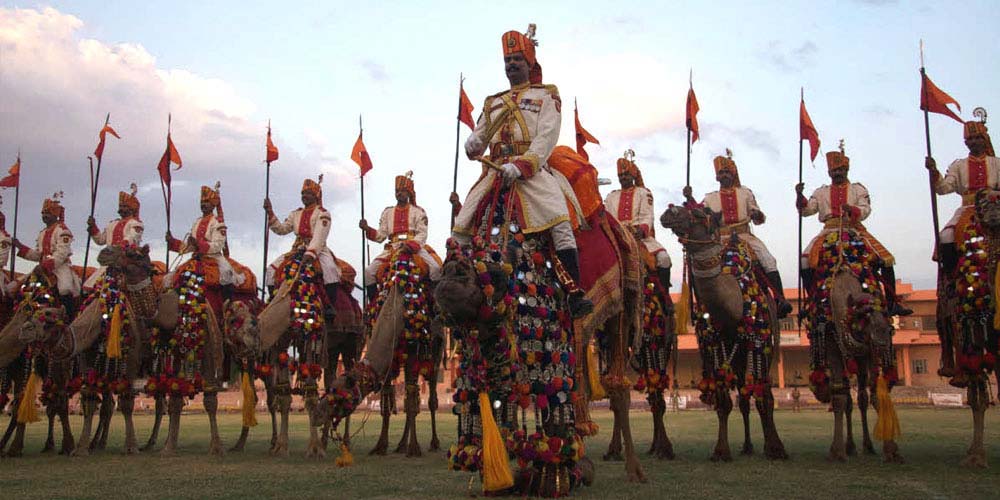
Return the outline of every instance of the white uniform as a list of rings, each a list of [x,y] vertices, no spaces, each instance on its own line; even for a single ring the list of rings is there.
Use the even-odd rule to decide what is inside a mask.
[[[750,226],[751,221],[750,214],[757,211],[763,214],[756,201],[754,194],[749,188],[742,186],[735,186],[728,189],[722,189],[707,194],[702,203],[713,211],[722,213],[723,223],[720,233],[723,243],[734,233],[751,248],[762,267],[768,273],[777,271],[776,260],[761,240],[752,234]]]
[[[214,214],[210,214],[199,218],[195,221],[189,235],[195,239],[197,247],[192,248],[185,242],[179,249],[175,249],[180,253],[197,252],[203,256],[215,260],[218,266],[219,274],[219,284],[237,286],[243,283],[246,278],[243,274],[236,272],[224,254],[227,242],[227,229],[224,221]],[[167,282],[172,281],[168,275]]]
[[[115,219],[109,222],[103,231],[99,231],[91,235],[93,241],[99,245],[124,246],[128,244],[137,246],[141,245],[144,228],[142,221],[135,217],[127,217],[122,219]],[[87,288],[93,288],[104,275],[106,271],[106,266],[101,266],[96,272],[89,276],[84,285]]]
[[[369,239],[379,243],[390,240],[383,251],[365,269],[365,275],[366,283],[370,285],[376,283],[375,274],[395,248],[411,240],[419,243],[421,248],[418,255],[427,265],[429,269],[429,278],[433,281],[438,281],[441,276],[441,268],[436,259],[424,248],[426,244],[428,221],[425,211],[419,206],[409,204],[403,207],[395,206],[387,207],[381,215],[378,228],[375,234],[368,235]]]
[[[14,290],[8,290],[8,287],[16,288],[16,280],[8,279],[7,270],[10,264],[10,252],[12,245],[12,237],[4,230],[0,228],[0,295],[5,296],[10,296]]]
[[[652,193],[647,188],[640,186],[635,186],[631,188],[615,190],[609,193],[604,202],[607,212],[613,216],[624,226],[631,230],[638,229],[642,235],[642,241],[648,252],[654,256],[658,268],[671,268],[671,260],[666,250],[655,238]]]
[[[1000,189],[1000,159],[993,157],[986,157],[984,162],[972,161],[968,158],[957,159],[949,166],[946,173],[939,181],[935,187],[936,193],[941,195],[955,193],[962,195],[962,203],[940,233],[940,242],[945,243],[954,243],[954,235],[955,227],[964,212],[973,209],[975,194],[978,190],[986,188],[995,189]]]
[[[520,210],[524,219],[522,230],[526,234],[550,230],[556,250],[573,249],[576,245],[569,219],[567,201],[576,204],[576,199],[571,187],[564,177],[548,167],[546,162],[558,140],[561,122],[561,101],[555,85],[525,84],[487,98],[475,129],[466,142],[466,151],[470,158],[480,156],[486,151],[490,160],[497,165],[513,163],[521,170],[521,177],[514,181],[513,187],[520,201]],[[462,208],[455,218],[454,235],[461,241],[468,241],[481,221],[475,220],[475,213],[480,202],[486,198],[500,172],[484,166],[481,177],[472,187]]]
[[[871,212],[870,196],[866,188],[861,183],[851,183],[843,185],[824,185],[816,189],[807,201],[806,205],[800,212],[804,218],[818,213],[819,221],[824,223],[824,227],[817,236],[813,238],[805,249],[807,255],[813,247],[815,243],[832,231],[836,231],[842,214],[841,208],[845,203],[858,209],[859,211],[857,222],[867,219]],[[802,264],[804,268],[811,268],[807,256],[803,256]]]
[[[54,274],[57,280],[57,287],[60,295],[70,294],[75,297],[80,294],[80,279],[72,269],[70,258],[72,254],[71,247],[73,240],[73,235],[63,222],[58,222],[48,226],[39,233],[36,243],[36,248],[23,252],[19,252],[19,256],[27,260],[38,262],[46,269]]]
[[[272,216],[269,225],[272,232],[279,235],[284,235],[293,232],[297,238],[292,250],[303,248],[319,262],[325,285],[339,282],[341,274],[333,254],[326,244],[331,224],[331,215],[323,206],[315,205],[308,208],[299,208],[289,214],[285,221],[279,223],[277,217]],[[274,275],[287,253],[270,264],[264,282],[269,286],[274,286]]]

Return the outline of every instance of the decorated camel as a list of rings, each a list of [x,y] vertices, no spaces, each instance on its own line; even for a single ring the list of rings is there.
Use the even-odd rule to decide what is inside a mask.
[[[765,444],[765,455],[771,459],[786,459],[787,455],[774,423],[774,403],[770,374],[773,358],[776,354],[780,335],[775,306],[745,244],[734,238],[723,248],[718,235],[720,216],[703,207],[671,206],[661,216],[661,224],[675,233],[690,257],[693,277],[693,289],[701,311],[697,328],[698,344],[703,366],[703,377],[699,385],[702,401],[715,407],[719,422],[718,439],[711,457],[713,461],[731,461],[731,454],[728,438],[728,418],[733,406],[729,391],[734,389],[754,398],[761,421]],[[751,450],[748,418],[749,404],[744,414],[745,450]]]

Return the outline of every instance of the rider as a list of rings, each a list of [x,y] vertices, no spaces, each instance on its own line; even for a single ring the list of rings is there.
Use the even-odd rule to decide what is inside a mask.
[[[800,215],[805,217],[818,213],[819,220],[824,223],[824,227],[806,248],[806,252],[802,257],[802,279],[805,289],[811,293],[814,283],[813,269],[817,261],[824,237],[830,232],[839,230],[840,226],[854,228],[865,241],[869,249],[875,252],[880,260],[880,276],[889,306],[888,314],[892,316],[909,316],[913,311],[900,305],[896,296],[895,277],[893,268],[894,258],[884,246],[869,233],[862,223],[871,213],[870,197],[866,188],[861,183],[851,183],[847,177],[850,159],[844,154],[843,141],[841,141],[840,151],[831,151],[826,154],[829,175],[833,185],[824,185],[815,190],[808,200],[803,196],[804,184],[800,183],[795,186],[797,197],[796,205]]]
[[[140,203],[136,196],[137,190],[136,183],[131,183],[130,192],[119,191],[118,213],[120,217],[109,222],[103,231],[99,229],[93,216],[88,217],[88,232],[96,244],[123,247],[127,245],[140,246],[144,228],[143,223],[139,217]],[[104,275],[106,269],[102,267],[96,272],[89,276],[85,283],[85,288],[93,288]]]
[[[546,163],[558,140],[561,121],[561,100],[556,86],[542,84],[541,68],[536,59],[532,24],[527,35],[512,30],[502,35],[504,63],[510,89],[487,97],[475,129],[466,142],[465,149],[469,159],[479,159],[488,150],[484,158],[500,169],[483,167],[482,175],[470,190],[465,203],[455,218],[452,236],[463,245],[468,245],[481,222],[482,206],[489,203],[495,180],[500,176],[506,186],[513,185],[514,194],[519,202],[521,231],[525,234],[549,232],[564,273],[558,273],[569,292],[569,305],[572,316],[578,318],[590,313],[594,306],[576,285],[580,278],[580,265],[567,200],[575,201],[572,189],[562,176],[556,177]],[[451,201],[455,207],[458,203],[458,194],[452,192]]]
[[[73,316],[76,307],[75,300],[80,294],[80,279],[71,267],[71,262],[73,235],[65,224],[65,208],[59,203],[64,193],[58,192],[51,198],[44,200],[41,214],[43,222],[46,226],[39,234],[34,250],[15,239],[13,243],[18,250],[18,256],[31,261],[39,262],[42,269],[55,277],[60,300],[69,316]]]
[[[755,257],[765,272],[778,307],[779,318],[784,318],[792,311],[792,307],[784,295],[782,282],[775,259],[764,243],[751,232],[750,224],[761,225],[767,220],[757,203],[753,191],[741,184],[737,167],[732,158],[731,150],[727,149],[726,156],[716,156],[713,161],[717,180],[720,186],[719,190],[706,194],[702,203],[714,212],[722,214],[722,226],[719,234],[724,245],[733,233],[751,248]],[[693,201],[690,186],[685,186],[683,194],[689,201]]]
[[[637,239],[645,245],[647,251],[655,259],[657,274],[660,282],[666,292],[670,287],[671,260],[666,250],[655,238],[654,230],[653,197],[651,191],[645,187],[641,173],[634,161],[634,151],[628,150],[623,157],[617,160],[618,177],[622,188],[609,193],[604,201],[608,211],[624,226],[630,229]]]
[[[0,267],[0,296],[6,299],[13,295],[13,289],[17,286],[17,282],[9,275],[10,253],[12,240],[10,234],[6,231],[4,214],[0,211]]]
[[[931,157],[926,157],[925,166],[931,173],[936,193],[940,195],[958,193],[962,198],[962,204],[940,232],[939,256],[945,269],[951,271],[957,266],[958,258],[955,237],[956,227],[968,220],[974,210],[976,192],[982,189],[1000,189],[1000,159],[996,158],[985,122],[967,121],[964,127],[964,139],[969,152],[968,157],[955,160],[948,168],[946,175],[942,178],[936,167],[936,161]]]
[[[315,261],[319,263],[327,299],[326,304],[326,316],[334,315],[332,305],[336,299],[341,273],[332,252],[327,246],[327,238],[331,228],[331,215],[322,205],[321,174],[317,182],[310,179],[304,180],[301,192],[302,207],[291,212],[283,222],[279,222],[273,211],[270,199],[266,197],[264,204],[271,231],[279,235],[284,235],[294,231],[296,239],[291,250],[272,263],[265,282],[269,286],[275,286],[275,270],[281,269],[281,263],[298,251],[303,250],[302,265],[307,266]]]
[[[385,208],[381,215],[378,229],[371,228],[365,219],[360,220],[359,225],[369,240],[379,243],[389,240],[384,249],[365,269],[366,292],[370,300],[374,298],[377,289],[376,276],[379,270],[390,264],[388,260],[392,254],[408,241],[413,241],[420,245],[420,250],[417,254],[428,268],[429,278],[435,282],[440,279],[441,267],[438,262],[426,249],[426,241],[428,229],[428,219],[424,209],[416,205],[414,185],[411,171],[404,175],[395,177],[395,196],[398,204]]]

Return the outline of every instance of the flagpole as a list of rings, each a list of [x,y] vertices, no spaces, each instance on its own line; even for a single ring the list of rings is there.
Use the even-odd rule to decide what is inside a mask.
[[[15,185],[15,202],[14,219],[12,233],[12,241],[17,241],[17,227],[18,219],[19,197],[20,175],[21,166],[20,151],[18,151],[17,159],[18,173],[17,183]],[[17,251],[11,252],[10,273],[10,279],[15,280],[15,267]]]
[[[161,176],[161,189],[165,204],[167,233],[170,233],[171,222],[170,211],[171,192],[170,191],[171,187],[165,184]],[[171,114],[168,113],[168,140],[165,152],[169,159],[170,149],[170,139],[169,141],[172,118]],[[169,241],[167,244],[165,256],[165,265],[169,271],[170,265],[169,256],[170,254]],[[170,166],[168,158],[168,163],[166,167],[169,171]]]
[[[797,282],[797,306],[801,311],[802,305],[802,258],[801,260],[802,251],[803,216],[797,209],[798,217],[798,222],[797,249],[796,258],[798,267]],[[799,142],[798,183],[803,184],[803,140],[801,132],[801,123],[802,117],[800,116],[800,137]],[[801,107],[804,106],[804,87],[800,87],[800,114],[801,116]],[[801,332],[801,315],[798,315],[797,327]]]
[[[929,184],[931,203],[935,252],[937,252],[940,244],[939,229],[939,220],[934,173],[929,171]],[[927,80],[924,63],[923,52],[923,42],[921,39],[920,44],[920,60],[921,64],[920,69],[922,93],[923,93],[923,101],[929,103],[929,99],[927,95]],[[926,154],[928,158],[932,157],[931,143],[929,129],[929,115],[928,106],[923,106],[924,121],[926,150]],[[941,259],[938,259],[938,267],[942,265]]]
[[[452,192],[457,193],[457,180],[459,156],[460,131],[462,110],[462,100],[463,84],[464,78],[462,73],[460,73],[460,93],[458,101],[458,113],[456,117],[456,133],[453,177],[453,187]],[[455,212],[452,208],[451,213],[451,223],[450,228],[453,229],[455,221]]]
[[[94,217],[100,174],[103,155],[103,148],[98,158],[96,173],[92,178],[91,189],[91,198],[89,220]],[[82,273],[83,279],[81,280],[80,291],[81,297],[83,294],[83,286],[87,279],[87,267],[89,259],[89,255],[90,245],[92,238],[88,224],[86,240],[84,261]],[[108,126],[111,113],[107,113],[104,127]],[[92,157],[87,157],[90,161],[91,171],[93,175],[93,164]]]
[[[367,283],[365,270],[366,266],[366,252],[367,242],[365,230],[361,229],[361,239],[362,243],[361,247],[362,269],[361,273],[363,290],[362,295],[362,304],[367,304]],[[360,176],[360,190],[361,212],[361,218],[365,219],[364,185],[364,173],[363,169]],[[359,141],[363,136],[363,130],[362,115],[359,115]]]
[[[265,210],[264,219],[264,240],[262,272],[261,277],[262,281],[261,294],[261,300],[264,301],[267,288],[266,283],[266,276],[268,261],[269,229],[269,213]],[[265,147],[266,169],[265,192],[265,200],[269,199],[270,168],[271,162],[269,159],[269,154]],[[268,124],[268,138],[270,138],[271,128],[269,119]]]
[[[691,151],[691,139],[692,135],[691,124],[691,117],[687,117],[686,123],[687,133],[687,143],[686,147],[687,151],[686,162],[686,181],[685,186],[690,188],[690,173]],[[691,69],[689,75],[689,91],[693,89],[693,69]]]
[[[690,263],[690,256],[686,250],[684,250],[684,263],[683,270],[686,275],[687,280],[690,291],[688,298],[688,302],[690,321],[693,327],[695,324],[695,311],[694,306],[696,289],[695,291],[692,269]],[[686,131],[687,135],[686,146],[686,178],[685,187],[690,188],[691,141],[692,138],[691,119],[690,115],[686,120]],[[689,91],[693,89],[693,68],[689,73]],[[689,106],[686,102],[686,110]]]

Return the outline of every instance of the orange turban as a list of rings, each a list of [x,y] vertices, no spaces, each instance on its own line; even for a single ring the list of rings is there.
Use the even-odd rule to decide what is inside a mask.
[[[395,191],[406,191],[410,196],[410,203],[416,205],[414,185],[412,179],[413,171],[408,171],[405,175],[395,176]]]
[[[634,161],[624,157],[617,159],[617,171],[618,175],[627,172],[635,179],[635,185],[637,186],[644,187],[644,182],[640,171]]]
[[[51,198],[44,200],[41,213],[44,215],[54,215],[59,221],[63,221],[65,212],[64,208],[60,203],[59,199],[63,196],[61,192],[56,194]]]
[[[135,183],[131,183],[130,192],[125,192],[123,191],[119,192],[119,206],[125,206],[127,207],[138,215],[140,207],[140,203],[136,196],[137,191],[137,187]]]
[[[831,151],[826,153],[826,157],[829,171],[842,167],[850,168],[850,159],[841,151]]]
[[[527,35],[513,30],[507,32],[502,35],[502,41],[503,55],[505,56],[519,52],[523,54],[529,66],[529,81],[533,84],[542,84],[542,69],[537,60],[535,51],[536,43],[534,39],[535,25],[530,23]]]
[[[995,156],[994,149],[985,123],[977,121],[967,121],[964,125],[964,138],[968,139],[975,136],[980,136],[984,138],[987,145],[986,150],[987,148],[986,154],[989,156]]]
[[[734,176],[734,185],[738,186],[741,185],[737,166],[731,157],[731,153],[729,149],[727,149],[727,156],[716,156],[713,160],[714,171],[715,171],[717,178],[720,171],[727,170],[731,172]]]
[[[208,186],[202,186],[201,191],[200,200],[202,203],[207,202],[211,203],[212,205],[216,207],[220,206],[221,202],[221,198],[218,191]]]
[[[322,189],[320,185],[322,181],[322,175],[320,175],[318,182],[308,178],[304,180],[302,187],[302,191],[303,193],[307,192],[310,193],[316,197],[318,202],[322,203]]]

